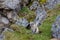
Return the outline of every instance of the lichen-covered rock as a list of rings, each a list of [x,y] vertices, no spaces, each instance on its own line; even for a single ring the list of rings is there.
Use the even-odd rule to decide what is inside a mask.
[[[46,11],[42,9],[39,7],[38,9],[37,7],[36,13],[36,17],[34,21],[33,28],[32,26],[33,32],[39,33],[39,31],[38,26],[42,24],[42,22],[46,19],[46,15],[47,15]],[[35,31],[34,29],[35,27]]]
[[[43,5],[40,6],[39,2],[38,1],[34,1],[32,5],[31,7],[30,5],[30,10],[34,10],[36,14],[36,19],[33,21],[37,22],[36,21],[38,22],[41,22],[45,19],[47,14]],[[38,20],[39,20],[40,21],[38,21]]]
[[[28,23],[29,24],[27,20],[24,18],[19,18],[16,22],[16,24],[24,27],[27,27]]]
[[[46,8],[51,9],[55,8],[55,7],[57,4],[57,0],[47,0],[47,2],[45,6]]]
[[[36,19],[33,21],[38,22],[40,22],[38,24],[43,22],[45,19],[47,15],[47,13],[43,7],[37,7],[37,10],[35,11],[36,13]]]
[[[3,2],[3,6],[5,6],[7,8],[13,9],[20,8],[20,3],[19,5],[20,1],[21,0],[6,0]]]
[[[18,18],[17,12],[13,11],[9,11],[11,12],[7,12],[7,16],[10,21],[15,22]]]
[[[34,10],[39,6],[41,5],[37,2],[39,1],[34,1],[32,5],[30,6],[30,10]]]
[[[44,5],[41,5],[41,7],[38,1],[34,1],[32,5],[31,7],[30,5],[30,10],[31,10],[35,11],[36,17],[33,22],[34,23],[29,24],[31,25],[31,29],[33,33],[39,33],[39,31],[38,26],[42,24],[42,23],[46,18],[47,14],[45,10]]]
[[[51,30],[52,32],[52,36],[56,38],[60,39],[60,17],[59,15],[56,19],[56,20],[52,26]]]

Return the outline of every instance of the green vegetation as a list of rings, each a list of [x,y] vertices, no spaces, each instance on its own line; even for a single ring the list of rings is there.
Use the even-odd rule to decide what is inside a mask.
[[[23,18],[23,17],[27,19],[29,21],[33,21],[35,19],[35,15],[34,11],[29,10],[29,8],[27,7],[23,7],[21,11],[20,9],[19,16]]]

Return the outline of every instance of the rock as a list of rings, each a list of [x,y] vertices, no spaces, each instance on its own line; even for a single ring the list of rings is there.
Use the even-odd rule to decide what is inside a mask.
[[[18,25],[25,27],[27,27],[28,23],[29,24],[27,20],[24,18],[19,18],[16,23]]]
[[[3,2],[6,0],[0,0],[0,8],[4,8],[3,6]]]
[[[37,10],[35,11],[36,13],[36,19],[34,21],[39,23],[37,24],[41,23],[46,19],[47,13],[44,8],[40,7],[37,7]]]
[[[47,13],[46,13],[45,9],[40,8],[42,7],[37,7],[36,13],[36,17],[33,23],[31,23],[31,29],[33,33],[39,33],[38,25],[39,27],[46,18]]]
[[[0,35],[4,30],[5,27],[6,29],[9,25],[9,20],[6,18],[0,15]]]
[[[9,20],[6,18],[2,16],[0,16],[0,23],[7,24],[9,24]]]
[[[22,1],[20,0],[6,0],[3,2],[3,6],[7,9],[10,9],[8,8],[12,9],[16,9],[16,8],[20,9],[20,4],[18,4]]]
[[[46,8],[51,9],[55,8],[55,7],[57,4],[57,0],[47,0],[47,2],[45,6]]]
[[[3,17],[2,17],[1,21],[5,24],[9,24],[9,20]]]
[[[56,38],[60,39],[60,17],[59,15],[56,19],[56,20],[52,26],[51,31],[52,31],[52,35],[55,39]]]
[[[4,40],[4,35],[2,33],[0,36],[0,40]]]
[[[60,0],[57,0],[57,4],[60,4]]]
[[[4,0],[0,0],[2,2],[4,2]]]
[[[32,5],[30,6],[30,10],[34,10],[39,6],[41,5],[37,2],[39,1],[34,1]]]
[[[7,16],[10,21],[15,22],[16,21],[18,16],[17,13],[18,12],[12,11],[8,12],[7,11]]]
[[[47,14],[43,5],[41,7],[38,1],[34,1],[32,5],[31,7],[30,5],[30,10],[34,10],[36,14],[36,17],[32,23],[30,23],[32,32],[35,33],[39,33],[39,31],[38,26],[42,24],[42,23],[46,18]]]
[[[30,22],[30,26],[31,26],[32,33],[39,33],[39,30],[37,24],[33,22]]]
[[[31,7],[30,5],[30,10],[35,10],[36,16],[35,20],[34,21],[36,24],[37,22],[37,25],[43,22],[43,21],[46,17],[47,14],[43,5],[41,7],[38,1],[34,1],[32,5]]]

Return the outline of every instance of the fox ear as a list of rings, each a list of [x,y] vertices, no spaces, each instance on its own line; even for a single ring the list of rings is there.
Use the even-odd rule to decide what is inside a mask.
[[[31,27],[29,23],[26,28],[26,29],[30,30],[28,29],[31,29]]]

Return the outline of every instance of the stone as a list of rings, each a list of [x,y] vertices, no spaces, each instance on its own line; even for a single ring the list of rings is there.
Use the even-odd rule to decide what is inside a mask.
[[[29,24],[27,20],[24,18],[19,18],[16,23],[18,25],[25,27],[27,27],[28,23]]]
[[[57,4],[60,4],[60,0],[57,0]]]
[[[5,24],[9,24],[9,20],[3,17],[2,17],[1,21]]]
[[[37,22],[37,25],[41,23],[46,19],[47,13],[44,8],[40,7],[37,7],[37,10],[35,11],[36,15],[36,17],[34,21],[36,24]]]
[[[52,35],[55,39],[56,38],[60,39],[60,16],[57,16],[56,20],[53,24],[51,29]]]
[[[33,22],[30,22],[31,29],[32,33],[39,33],[39,30],[37,24]]]
[[[39,26],[40,26],[46,18],[47,13],[46,13],[45,9],[40,8],[42,7],[37,7],[37,10],[35,11],[36,15],[36,17],[32,23],[30,23],[32,32],[35,33],[39,33],[38,25]]]
[[[0,8],[4,8],[3,6],[3,2],[6,0],[0,0]]]
[[[6,18],[2,16],[0,16],[0,23],[7,24],[9,24],[9,20]]]
[[[47,12],[46,12],[43,4],[41,7],[38,1],[34,1],[32,5],[31,7],[30,5],[30,10],[34,10],[36,15],[36,17],[33,22],[30,22],[31,29],[33,33],[39,33],[39,29],[38,26],[40,26],[46,18],[47,14]]]
[[[2,33],[0,36],[0,40],[4,40],[4,35]]]
[[[8,8],[12,9],[16,9],[16,8],[20,9],[20,3],[19,5],[20,1],[21,0],[5,0],[3,3],[3,5],[4,7],[10,9]]]
[[[9,20],[13,22],[14,21],[16,21],[18,16],[17,13],[18,12],[13,11],[9,11],[11,12],[7,12],[7,16]]]
[[[38,2],[39,1],[34,1],[30,7],[30,10],[34,10],[39,6],[40,6]]]
[[[46,18],[47,14],[45,10],[44,5],[40,6],[39,2],[38,1],[34,1],[32,5],[31,7],[30,5],[30,10],[35,10],[36,16],[36,18],[34,20],[35,23],[37,23],[37,25],[43,22],[44,19]]]
[[[51,9],[55,8],[55,7],[57,4],[57,0],[47,0],[47,2],[45,6],[46,8]]]

